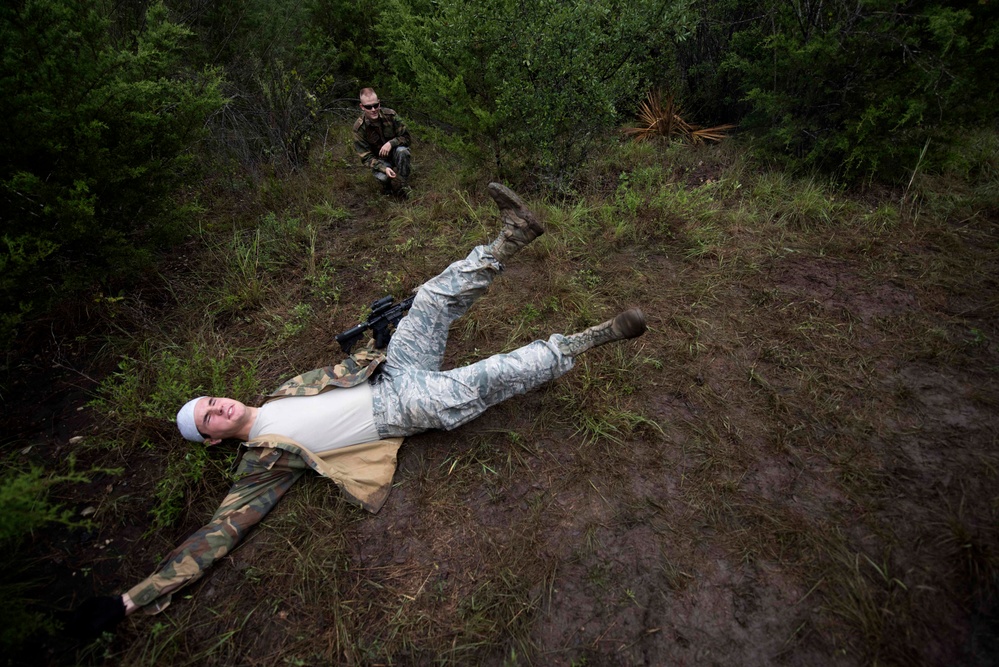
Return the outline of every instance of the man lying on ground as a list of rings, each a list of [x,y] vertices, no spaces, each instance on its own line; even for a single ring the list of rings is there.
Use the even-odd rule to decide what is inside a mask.
[[[215,561],[227,554],[309,468],[335,482],[349,499],[376,513],[389,493],[402,438],[430,429],[451,430],[479,416],[489,407],[560,377],[572,368],[576,356],[597,345],[640,336],[647,328],[640,309],[625,310],[613,319],[573,335],[554,334],[546,341],[539,340],[506,354],[499,354],[467,366],[441,372],[449,328],[487,289],[508,260],[544,231],[541,225],[513,191],[493,182],[488,191],[500,209],[504,227],[492,244],[480,246],[419,288],[408,315],[401,320],[384,354],[371,345],[337,365],[314,370],[285,382],[257,409],[230,398],[200,397],[187,402],[177,414],[177,426],[185,439],[215,444],[228,437],[246,441],[235,483],[210,522],[197,531],[163,560],[158,571],[120,596],[95,598],[85,603],[76,617],[87,633],[112,628],[122,617],[139,609],[155,615],[167,607],[174,592],[200,578]]]

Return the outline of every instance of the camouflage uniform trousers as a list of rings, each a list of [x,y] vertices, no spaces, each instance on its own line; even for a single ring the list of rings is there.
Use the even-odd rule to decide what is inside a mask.
[[[411,154],[409,148],[404,146],[392,148],[391,152],[384,158],[380,158],[372,163],[372,171],[374,178],[380,182],[383,187],[390,187],[392,179],[380,169],[376,167],[379,163],[383,168],[390,167],[395,171],[403,186],[406,184],[411,170]]]
[[[465,259],[454,263],[420,288],[409,313],[399,324],[387,349],[387,357],[374,381],[373,400],[376,426],[381,437],[407,436],[432,428],[450,430],[479,416],[488,408],[516,395],[523,394],[568,372],[573,367],[573,359],[559,350],[560,333],[545,341],[539,340],[506,354],[498,354],[468,366],[440,372],[450,325],[465,312],[487,289],[502,268],[485,246],[478,246]]]
[[[236,473],[236,481],[211,520],[161,561],[158,571],[128,591],[132,600],[147,613],[157,613],[169,606],[172,592],[199,579],[214,562],[229,553],[254,525],[258,524],[309,467],[301,457],[279,449],[245,449]]]

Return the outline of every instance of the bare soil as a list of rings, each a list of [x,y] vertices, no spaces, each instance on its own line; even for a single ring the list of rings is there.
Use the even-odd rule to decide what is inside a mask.
[[[325,479],[304,479],[251,537],[159,617],[131,617],[103,649],[84,649],[57,635],[9,664],[371,664],[702,665],[998,664],[999,606],[996,602],[999,324],[997,317],[997,219],[948,236],[949,246],[915,228],[860,247],[831,231],[816,231],[811,245],[720,264],[716,257],[685,258],[681,227],[655,247],[621,247],[593,269],[600,276],[641,275],[606,305],[645,304],[650,332],[638,341],[594,351],[570,375],[545,389],[511,401],[459,430],[410,437],[400,453],[395,487],[385,508],[373,517],[341,501]],[[98,465],[125,469],[56,493],[74,511],[116,504],[122,508],[92,530],[45,530],[29,546],[47,578],[43,607],[67,609],[89,594],[123,590],[150,572],[157,559],[209,515],[226,488],[223,474],[208,474],[177,527],[149,535],[151,498],[165,461],[155,447],[116,461],[107,452],[71,446],[68,439],[100,431],[85,403],[111,364],[94,349],[73,345],[72,326],[51,325],[51,339],[34,338],[35,353],[8,368],[3,422],[5,449],[24,448],[24,459],[49,464],[76,453],[79,468]],[[543,304],[541,289],[529,279],[546,271],[544,257],[527,253],[452,337],[451,364],[500,349],[511,331],[491,316],[517,302]],[[586,415],[642,414],[648,421],[601,438],[585,430]],[[355,196],[341,232],[383,224],[384,211]],[[326,345],[292,352],[280,365],[305,367],[333,349]],[[691,188],[718,176],[700,164],[679,177]],[[365,302],[373,292],[360,271],[346,286]],[[353,311],[345,307],[323,328],[346,328]],[[344,629],[363,629],[348,652],[339,650]],[[564,320],[539,323],[550,331],[575,324]],[[275,381],[292,368],[274,368]]]

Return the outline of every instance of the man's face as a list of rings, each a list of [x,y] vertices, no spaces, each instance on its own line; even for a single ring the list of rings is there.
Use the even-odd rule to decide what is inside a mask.
[[[360,96],[360,105],[365,117],[370,120],[374,120],[378,118],[380,103],[377,94],[368,94]]]
[[[212,444],[226,438],[235,437],[245,425],[248,418],[248,412],[246,406],[237,400],[228,398],[204,397],[196,403],[194,411],[195,422],[200,432],[208,437]]]

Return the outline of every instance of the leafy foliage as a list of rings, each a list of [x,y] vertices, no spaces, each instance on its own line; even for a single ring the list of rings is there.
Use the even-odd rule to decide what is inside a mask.
[[[504,175],[512,175],[521,167],[549,186],[562,190],[586,157],[599,133],[619,122],[619,110],[665,65],[657,46],[686,28],[686,5],[681,2],[600,0],[596,2],[544,0],[534,3],[449,0],[429,4],[406,0],[389,0],[377,30],[385,37],[385,56],[394,72],[393,88],[439,124],[459,131],[452,144],[482,158],[490,156]]]
[[[325,123],[325,114],[349,106],[342,97],[349,91],[356,96],[356,81],[344,70],[366,71],[374,42],[357,32],[371,23],[357,4],[340,0],[314,0],[278,4],[265,0],[231,0],[209,3],[185,1],[172,3],[184,15],[198,38],[198,60],[208,66],[220,68],[225,74],[224,90],[230,101],[209,123],[217,149],[247,165],[270,163],[282,168],[300,168],[308,162],[312,143]]]
[[[84,482],[88,479],[83,475],[72,471],[65,475],[47,475],[41,467],[32,467],[26,471],[5,473],[0,483],[0,544],[11,546],[35,529],[51,522],[71,523],[71,512],[49,502],[48,497],[49,489],[55,484],[67,482]]]
[[[191,487],[198,484],[202,479],[210,463],[207,444],[191,443],[182,451],[174,452],[171,456],[166,470],[156,486],[154,507],[149,511],[152,518],[150,532],[173,525],[181,515],[186,506],[185,499]],[[229,467],[236,455],[236,451],[229,451],[226,457],[226,467]]]
[[[6,211],[0,244],[0,327],[6,332],[37,305],[114,271],[118,276],[141,264],[151,243],[171,233],[173,221],[165,214],[168,197],[186,163],[185,150],[198,134],[205,117],[221,105],[216,74],[184,71],[177,65],[187,31],[170,21],[162,4],[149,8],[143,30],[113,40],[110,20],[91,4],[51,0],[29,0],[0,8],[0,113],[6,125],[0,141],[0,196]]]
[[[865,0],[861,2],[797,0],[788,2],[734,0],[710,5],[695,39],[678,47],[693,100],[717,113],[743,117],[741,126],[755,130],[766,153],[787,155],[800,164],[838,171],[850,178],[870,176],[899,181],[912,173],[927,139],[932,137],[930,161],[943,160],[961,127],[989,121],[998,96],[994,73],[999,65],[999,23],[995,3],[964,3],[917,0]]]
[[[31,532],[51,522],[73,525],[72,512],[49,500],[49,491],[55,484],[87,482],[86,476],[73,470],[72,461],[69,472],[62,475],[46,473],[41,467],[33,466],[25,470],[6,469],[0,479],[0,545],[6,555],[0,579],[0,591],[5,602],[0,608],[0,643],[4,648],[16,648],[34,633],[41,631],[53,631],[52,621],[43,613],[28,609],[31,595],[37,584],[26,572],[26,566],[17,556],[19,546]]]

